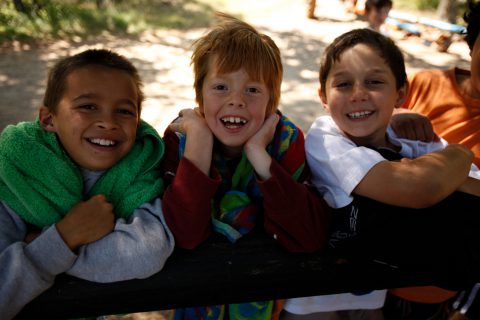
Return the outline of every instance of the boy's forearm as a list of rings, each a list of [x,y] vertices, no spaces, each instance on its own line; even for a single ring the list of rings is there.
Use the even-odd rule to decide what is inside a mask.
[[[258,176],[263,180],[267,180],[272,176],[270,171],[270,167],[272,162],[272,158],[265,149],[263,149],[256,147],[247,145],[245,151],[249,160]]]
[[[268,234],[272,235],[278,242],[288,250],[294,252],[312,252],[324,248],[327,243],[328,227],[330,224],[330,210],[326,203],[313,186],[308,186],[303,179],[295,181],[287,171],[276,161],[272,161],[271,170],[272,174],[272,178],[259,184],[264,196],[263,206],[265,211],[264,227]]]
[[[161,199],[157,198],[151,202],[143,204],[140,208],[135,209],[134,214],[126,220],[122,219],[117,219],[114,232],[95,242],[90,243],[80,248],[76,262],[66,273],[86,280],[105,283],[106,282],[120,281],[138,278],[145,278],[159,271],[173,250],[174,243],[173,238],[163,220]]]
[[[214,178],[209,177],[203,173],[188,159],[185,158],[181,160],[172,183],[165,191],[163,197],[163,211],[167,224],[174,235],[177,246],[186,249],[193,249],[206,239],[210,235],[211,227],[211,201],[221,183],[221,179],[216,171],[211,172]]]
[[[183,156],[193,163],[198,169],[202,171],[205,175],[210,176],[210,170],[212,158],[213,142],[213,137],[211,132],[206,133],[198,132],[192,132],[187,136],[184,154]]]
[[[473,158],[471,151],[460,145],[449,145],[443,150],[427,154],[416,159],[411,160],[412,170],[412,175],[422,188],[417,188],[413,185],[412,191],[418,195],[422,193],[425,203],[421,206],[430,206],[440,201],[458,189],[466,180],[471,166],[471,162]]]
[[[466,181],[459,186],[458,191],[460,191],[474,195],[480,197],[480,180],[474,178],[468,177]]]
[[[0,256],[0,319],[10,319],[34,298],[50,287],[54,282],[55,276],[60,273],[65,272],[74,262],[76,257],[65,244],[56,231],[53,226],[46,230],[30,244],[26,245],[19,241],[12,243],[7,247],[2,249]]]
[[[448,189],[450,193],[456,190],[466,179],[471,168],[473,158],[473,154],[469,149],[457,144],[451,144],[444,149],[439,151],[430,153],[416,159],[423,165],[428,166],[425,170],[433,172],[429,176],[435,184],[441,185]]]
[[[424,155],[415,159],[404,158],[400,161],[383,161],[374,166],[352,192],[388,204],[413,208],[424,208],[435,204],[457,190],[466,179],[471,166],[472,154],[468,149],[458,145],[450,145],[442,150]]]

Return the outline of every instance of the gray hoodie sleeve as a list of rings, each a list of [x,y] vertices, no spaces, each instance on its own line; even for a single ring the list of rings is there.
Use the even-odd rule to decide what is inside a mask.
[[[161,270],[166,260],[174,250],[174,238],[166,224],[163,216],[161,199],[157,198],[151,202],[143,205],[134,211],[133,215],[128,220],[122,219],[117,219],[114,231],[97,241],[80,247],[77,260],[66,273],[77,277],[96,282],[107,282],[120,281],[138,278],[146,278]]]
[[[29,244],[23,243],[26,233],[26,227],[22,220],[6,206],[0,203],[0,319],[11,319],[29,302],[52,285],[56,275],[69,269],[72,265],[76,258],[60,237],[54,226],[49,227],[39,236]]]

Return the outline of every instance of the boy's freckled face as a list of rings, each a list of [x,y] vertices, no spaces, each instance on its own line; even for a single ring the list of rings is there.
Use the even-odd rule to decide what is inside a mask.
[[[322,100],[325,104],[333,119],[342,131],[358,145],[364,145],[385,146],[386,142],[385,133],[393,111],[396,106],[400,106],[405,94],[405,86],[398,90],[396,88],[396,81],[392,71],[377,51],[364,44],[358,44],[342,52],[339,61],[334,62],[326,80],[326,97],[322,96]]]
[[[130,151],[135,141],[137,127],[139,122],[138,105],[138,95],[136,86],[132,78],[123,71],[101,66],[91,65],[72,72],[67,78],[66,90],[57,108],[56,114],[51,114],[52,127],[50,131],[56,132],[63,146],[70,156],[79,166],[91,170],[105,170],[113,166]]]
[[[262,126],[265,120],[267,105],[269,101],[269,92],[266,86],[263,82],[253,81],[244,69],[240,69],[234,72],[223,74],[218,74],[213,66],[211,67],[205,78],[202,89],[203,101],[203,106],[199,107],[204,114],[206,122],[215,136],[223,145],[229,155],[234,156],[241,154],[244,145]],[[214,61],[210,65],[214,65]]]

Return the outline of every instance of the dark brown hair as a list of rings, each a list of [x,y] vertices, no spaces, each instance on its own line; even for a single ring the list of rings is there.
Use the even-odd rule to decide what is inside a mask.
[[[124,71],[131,76],[135,83],[137,90],[138,100],[137,102],[139,115],[141,111],[141,106],[144,96],[142,89],[142,82],[137,70],[131,62],[126,58],[112,51],[103,49],[90,49],[80,53],[63,59],[57,62],[50,71],[48,76],[47,85],[43,101],[43,105],[51,111],[55,113],[59,103],[66,90],[67,82],[67,78],[72,72],[89,65],[98,65],[110,68]]]
[[[390,68],[396,80],[396,88],[399,89],[407,83],[407,78],[405,65],[403,55],[399,48],[395,44],[392,40],[375,31],[366,29],[355,29],[345,33],[336,38],[324,51],[320,63],[320,68],[319,77],[322,93],[326,95],[326,83],[328,75],[334,63],[340,60],[342,53],[358,44],[365,44],[378,52],[379,56],[383,58],[385,62]]]
[[[467,5],[468,3],[468,9],[464,16],[464,20],[467,24],[467,33],[466,40],[470,49],[473,50],[474,45],[478,37],[480,30],[480,2],[475,3],[473,0],[468,0]]]

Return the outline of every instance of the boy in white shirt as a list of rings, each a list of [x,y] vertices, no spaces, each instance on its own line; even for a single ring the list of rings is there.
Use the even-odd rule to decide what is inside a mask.
[[[325,50],[321,62],[319,96],[330,115],[317,118],[308,133],[306,140],[307,159],[313,173],[313,182],[330,206],[335,208],[333,229],[330,243],[341,258],[375,260],[397,266],[406,270],[431,276],[440,284],[446,287],[465,286],[478,279],[478,241],[474,235],[480,224],[476,211],[480,200],[480,183],[478,169],[472,165],[473,153],[461,145],[447,145],[446,141],[424,142],[398,138],[389,125],[394,108],[402,106],[408,87],[403,54],[390,39],[370,29],[356,29],[341,35]],[[358,296],[348,293],[343,294],[290,299],[285,303],[283,319],[383,319],[381,309],[385,298],[385,289]],[[452,283],[440,283],[443,278],[450,279]]]

